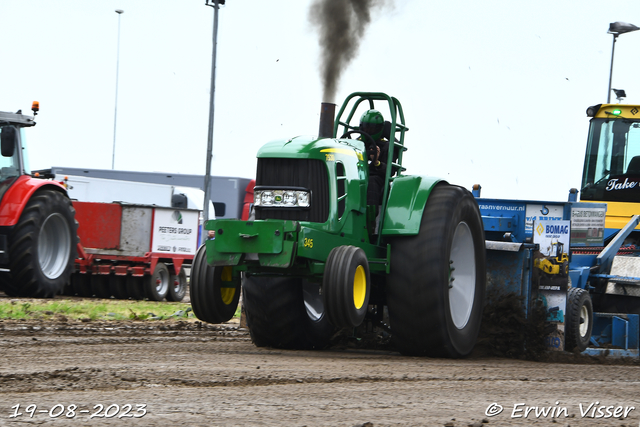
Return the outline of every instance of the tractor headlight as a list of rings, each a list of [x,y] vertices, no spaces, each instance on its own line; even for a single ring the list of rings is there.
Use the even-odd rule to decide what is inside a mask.
[[[255,204],[261,206],[268,206],[273,205],[275,199],[274,194],[272,191],[265,191],[260,193],[256,193]]]
[[[261,189],[257,186],[254,191],[254,205],[260,207],[277,207],[308,208],[310,205],[310,192],[305,189]]]
[[[309,200],[309,193],[307,192],[298,192],[297,195],[297,201],[298,205],[303,207],[307,207],[310,205]]]
[[[295,206],[297,203],[297,198],[295,192],[291,191],[285,191],[283,195],[283,204],[286,206]]]

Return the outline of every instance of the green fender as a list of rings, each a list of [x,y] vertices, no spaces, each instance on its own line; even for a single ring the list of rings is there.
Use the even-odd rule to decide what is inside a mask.
[[[418,234],[423,213],[429,196],[434,187],[443,180],[434,177],[414,176],[401,176],[394,179],[390,190],[381,234],[384,236],[403,235],[414,235]]]

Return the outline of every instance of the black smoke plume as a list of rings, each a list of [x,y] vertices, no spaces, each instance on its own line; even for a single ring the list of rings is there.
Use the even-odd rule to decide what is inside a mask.
[[[320,69],[323,88],[323,102],[335,102],[338,85],[341,75],[351,61],[357,56],[359,45],[367,27],[371,20],[372,8],[384,5],[385,0],[315,0],[311,7],[309,18],[313,25],[317,26],[319,30],[319,43],[321,47],[321,60]]]

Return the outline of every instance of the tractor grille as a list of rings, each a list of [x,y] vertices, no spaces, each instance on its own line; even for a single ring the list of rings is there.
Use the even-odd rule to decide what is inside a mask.
[[[284,159],[262,158],[258,160],[256,182],[256,186],[283,187],[301,187],[310,190],[311,194],[310,208],[303,209],[295,208],[264,208],[256,207],[255,211],[256,219],[283,219],[323,223],[327,221],[329,210],[329,194],[327,169],[323,161],[312,159]]]

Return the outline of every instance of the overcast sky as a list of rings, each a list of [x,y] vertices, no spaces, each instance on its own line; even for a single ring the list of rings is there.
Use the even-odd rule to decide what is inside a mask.
[[[445,2],[425,0],[387,0],[388,5],[376,10],[359,49],[338,85],[337,103],[354,91],[384,91],[399,99],[403,106],[408,127],[405,160],[408,174],[436,175],[468,188],[480,182],[485,197],[566,200],[569,189],[580,185],[588,125],[585,108],[606,101],[612,40],[607,32],[610,22],[623,21],[640,25],[640,1],[606,2],[591,0],[538,1],[490,0],[452,0]],[[213,9],[204,5],[204,0],[28,0],[0,0],[2,55],[0,71],[0,111],[29,110],[32,100],[39,100],[42,109],[28,139],[32,170],[60,166],[111,169],[113,143],[118,21],[115,9],[121,9],[120,64],[115,169],[205,174],[212,44]],[[271,140],[317,134],[322,91],[318,69],[320,54],[316,29],[309,21],[310,0],[230,0],[219,10],[219,18],[213,175],[253,178],[258,147]],[[616,46],[612,87],[626,89],[628,103],[640,103],[640,80],[637,76],[640,31],[619,36]]]

